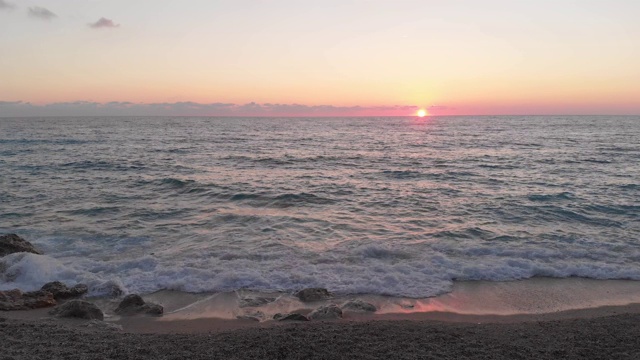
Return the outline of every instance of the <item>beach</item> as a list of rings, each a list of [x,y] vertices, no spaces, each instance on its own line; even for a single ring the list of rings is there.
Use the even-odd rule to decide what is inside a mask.
[[[196,294],[160,293],[144,296],[166,305],[163,317],[139,316],[117,316],[108,311],[110,302],[98,299],[91,300],[105,310],[105,322],[51,317],[46,309],[0,313],[0,331],[3,342],[2,359],[182,359],[435,359],[636,359],[640,354],[640,300],[638,283],[633,281],[574,279],[532,279],[518,282],[473,282],[457,284],[451,293],[434,298],[418,300],[388,298],[385,306],[374,297],[359,296],[380,306],[377,313],[345,312],[341,319],[298,322],[239,320],[231,316],[244,309],[232,305],[233,294],[204,297]],[[308,314],[312,308],[345,300],[340,298],[306,304],[293,302],[284,293],[281,300],[248,309],[252,311],[260,308],[269,315],[269,309],[286,311],[298,307],[294,312]],[[390,303],[403,303],[404,307],[391,307]],[[491,302],[488,296],[503,300]]]
[[[64,322],[41,320],[0,320],[3,359],[183,359],[379,359],[383,358],[398,359],[636,359],[640,354],[640,314],[638,305],[605,309],[588,310],[561,314],[555,319],[538,320],[534,318],[486,319],[487,323],[467,322],[481,320],[469,318],[464,322],[448,322],[427,320],[334,321],[264,326],[252,326],[242,329],[209,332],[160,334],[148,333],[128,333],[115,330],[85,328],[78,321]]]

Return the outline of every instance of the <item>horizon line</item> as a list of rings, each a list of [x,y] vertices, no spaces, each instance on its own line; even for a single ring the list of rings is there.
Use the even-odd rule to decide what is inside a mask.
[[[334,115],[329,116],[325,115],[272,115],[274,116],[260,115],[245,116],[239,115],[71,115],[65,116],[65,115],[17,116],[4,116],[0,115],[0,119],[25,118],[121,118],[246,118],[341,118],[422,118],[416,115],[344,115],[346,116]],[[630,117],[640,117],[640,113],[636,114],[610,114],[604,113],[598,114],[593,114],[457,114],[453,115],[449,114],[435,114],[422,117],[424,119],[430,118],[463,117],[513,117],[517,116],[536,117],[554,117],[567,116],[571,117],[588,116]]]

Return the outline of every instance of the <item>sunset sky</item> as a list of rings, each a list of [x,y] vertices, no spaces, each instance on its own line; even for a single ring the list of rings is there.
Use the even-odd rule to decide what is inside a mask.
[[[0,0],[0,116],[83,115],[227,115],[250,116],[414,115],[421,107],[433,115],[532,114],[640,114],[640,1],[634,0],[307,0],[194,0],[184,1],[144,0]]]

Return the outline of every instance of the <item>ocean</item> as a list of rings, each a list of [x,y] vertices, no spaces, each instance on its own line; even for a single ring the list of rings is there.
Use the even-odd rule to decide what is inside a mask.
[[[127,292],[148,293],[164,289],[198,293],[243,290],[290,292],[308,287],[324,287],[338,294],[367,294],[422,298],[449,292],[455,281],[472,280],[504,281],[537,277],[574,277],[640,280],[640,117],[570,116],[508,116],[498,117],[354,118],[164,118],[156,117],[0,118],[0,233],[16,233],[35,244],[46,255],[12,254],[0,259],[0,290],[16,288],[33,290],[52,280],[89,284],[91,295],[100,296],[116,285]]]

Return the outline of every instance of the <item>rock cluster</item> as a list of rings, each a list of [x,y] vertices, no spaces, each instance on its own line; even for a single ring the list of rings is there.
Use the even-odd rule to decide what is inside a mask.
[[[4,311],[19,310],[24,310],[48,307],[56,305],[56,301],[52,293],[45,291],[41,291],[23,292],[18,289],[6,291],[0,291],[0,310]]]
[[[41,254],[32,244],[15,234],[6,234],[4,235],[0,235],[0,257],[19,252],[26,252],[36,254]]]
[[[139,295],[135,294],[131,294],[126,296],[115,310],[115,313],[121,315],[134,315],[138,314],[159,315],[163,315],[163,308],[161,305],[150,303],[146,303]]]
[[[82,284],[78,284],[70,288],[61,282],[56,281],[45,284],[40,290],[45,291],[52,293],[54,298],[57,300],[79,297],[87,293],[88,289],[86,285]]]
[[[78,297],[86,293],[88,290],[87,286],[83,284],[78,284],[70,288],[58,281],[44,284],[40,291],[24,292],[18,289],[6,291],[0,291],[0,310],[6,311],[15,310],[25,310],[38,308],[51,307],[56,305],[58,300]],[[0,235],[0,257],[15,253],[23,252],[42,255],[32,244],[15,234]]]
[[[81,300],[71,300],[61,305],[56,307],[49,312],[49,314],[60,317],[73,318],[77,318],[91,320],[103,320],[104,316],[103,312],[94,304]]]

